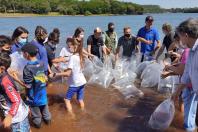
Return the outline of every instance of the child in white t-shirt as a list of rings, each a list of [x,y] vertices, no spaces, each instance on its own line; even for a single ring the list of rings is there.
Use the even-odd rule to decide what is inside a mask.
[[[58,55],[60,56],[54,59],[53,60],[53,66],[59,71],[63,71],[63,69],[66,69],[68,64],[69,58],[69,56],[73,55],[72,54],[69,50],[69,46],[70,46],[72,42],[71,43],[72,37],[68,37],[66,40],[66,47],[64,47],[62,48],[60,54]]]
[[[69,77],[68,79],[68,83],[69,87],[67,93],[66,92],[65,103],[68,111],[73,117],[74,115],[72,108],[70,101],[74,95],[75,94],[77,94],[77,98],[79,102],[82,111],[83,109],[84,111],[84,100],[83,102],[84,94],[84,87],[86,83],[86,80],[82,72],[83,64],[83,50],[82,52],[83,47],[82,43],[79,43],[76,39],[72,39],[72,43],[70,46],[70,51],[72,54],[70,57],[68,65],[68,68],[61,73],[54,73],[50,74],[50,76],[51,78],[57,76],[62,76]]]

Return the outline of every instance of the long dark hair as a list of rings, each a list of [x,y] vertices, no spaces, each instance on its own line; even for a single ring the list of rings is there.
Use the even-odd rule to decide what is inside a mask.
[[[84,30],[84,29],[80,27],[78,27],[75,31],[73,37],[75,38],[79,37],[80,33],[85,31]]]
[[[77,53],[79,54],[80,60],[80,65],[82,69],[83,67],[84,60],[83,51],[83,46],[81,42],[80,42],[75,38],[73,38],[72,44],[73,46],[77,46],[77,48],[75,52],[74,53],[74,54]]]
[[[48,37],[48,42],[51,42],[53,44],[58,44],[59,42],[59,34],[54,32],[51,32]]]
[[[21,26],[17,27],[14,31],[12,35],[12,40],[13,42],[17,40],[16,39],[22,34],[25,33],[29,34],[29,33],[27,29]]]

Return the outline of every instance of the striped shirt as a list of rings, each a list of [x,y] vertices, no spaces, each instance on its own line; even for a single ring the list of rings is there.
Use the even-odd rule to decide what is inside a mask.
[[[181,79],[181,83],[183,84],[187,84],[192,83],[192,85],[194,92],[198,93],[198,80],[197,82],[198,76],[198,39],[197,39],[193,47],[190,51],[187,61],[186,66],[185,64],[185,69]]]

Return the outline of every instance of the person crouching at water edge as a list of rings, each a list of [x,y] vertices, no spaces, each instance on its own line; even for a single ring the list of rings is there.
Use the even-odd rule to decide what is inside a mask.
[[[27,96],[26,103],[30,106],[31,114],[31,118],[33,123],[36,128],[41,128],[42,118],[46,124],[50,124],[51,122],[51,115],[49,111],[47,97],[47,93],[46,88],[47,78],[45,74],[45,72],[44,63],[38,60],[36,56],[37,56],[38,52],[38,48],[34,45],[30,44],[27,44],[22,47],[23,56],[28,60],[28,61],[27,65],[24,67],[23,74],[23,79],[27,89]]]
[[[69,62],[68,67],[64,72],[60,73],[53,73],[49,75],[52,78],[58,76],[64,76],[69,77],[68,82],[69,87],[67,92],[66,94],[65,101],[66,107],[69,113],[70,115],[71,113],[72,118],[75,118],[75,114],[73,113],[72,108],[70,101],[74,95],[75,94],[77,94],[77,98],[78,100],[82,111],[84,111],[84,100],[83,102],[84,94],[84,87],[86,83],[86,80],[82,72],[83,66],[83,60],[84,62],[83,55],[83,47],[82,43],[79,42],[74,38],[71,45],[70,46],[71,53],[72,51],[72,56],[70,56],[70,58]]]

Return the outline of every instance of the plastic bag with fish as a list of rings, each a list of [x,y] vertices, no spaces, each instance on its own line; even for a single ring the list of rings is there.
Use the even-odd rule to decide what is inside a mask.
[[[121,58],[123,59],[119,59],[116,63],[115,68],[113,73],[115,80],[116,81],[124,77],[129,77],[133,78],[137,76],[136,75],[134,72],[136,67],[136,62],[135,60],[131,60],[126,58]]]
[[[94,65],[91,60],[90,60],[87,58],[86,57],[84,64],[83,73],[88,80],[93,74],[94,72]]]
[[[148,65],[144,70],[141,76],[142,81],[141,83],[141,87],[146,87],[144,88],[150,87],[154,87],[158,85],[159,79],[160,76],[163,69],[163,66],[161,64],[155,63],[151,63],[153,64]]]
[[[94,68],[94,74],[99,73],[101,70],[102,72],[102,70],[104,66],[104,65],[100,59],[98,57],[94,56],[92,60],[92,61]]]
[[[115,57],[112,53],[107,56],[106,57],[104,61],[103,68],[110,70],[113,69],[113,68],[115,64],[114,65],[115,61]]]
[[[137,78],[140,78],[142,74],[142,73],[147,66],[153,63],[153,61],[145,61],[137,65],[137,67],[135,71],[136,75],[137,73]]]
[[[175,80],[173,76],[169,76],[163,79],[160,77],[159,78],[158,88],[158,92],[162,93],[166,93],[171,94],[174,88],[174,84],[175,84],[174,80]]]
[[[88,82],[88,84],[96,84],[102,86],[104,88],[108,88],[111,83],[113,79],[112,70],[106,70],[104,69],[98,73],[95,73],[93,74]]]
[[[132,97],[142,97],[144,95],[142,91],[136,88],[131,79],[132,78],[128,78],[127,77],[123,78],[111,85],[116,89],[119,90],[125,98],[126,99],[128,99]]]
[[[167,99],[161,103],[155,110],[152,114],[149,121],[149,126],[154,129],[160,129],[162,130],[167,129],[170,125],[174,117],[175,112],[175,108],[174,103],[171,99]]]

